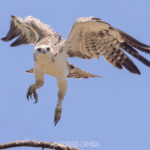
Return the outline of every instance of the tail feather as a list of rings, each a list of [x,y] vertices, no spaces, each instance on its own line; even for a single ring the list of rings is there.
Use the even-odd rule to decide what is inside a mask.
[[[33,68],[26,71],[28,73],[34,73],[34,69]]]
[[[79,78],[77,79],[83,78],[96,77],[103,78],[101,76],[97,75],[91,74],[78,68],[77,68],[72,64],[68,63],[69,71],[69,73],[67,77],[70,78]],[[34,69],[33,68],[26,71],[28,73],[34,73]]]
[[[68,62],[69,69],[69,73],[67,77],[70,78],[79,78],[77,79],[82,78],[96,77],[102,77],[98,75],[91,74],[87,72],[75,67],[73,64],[69,63]]]

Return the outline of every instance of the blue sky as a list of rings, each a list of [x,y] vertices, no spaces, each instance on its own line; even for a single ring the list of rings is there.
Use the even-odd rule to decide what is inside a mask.
[[[18,140],[33,140],[54,141],[67,143],[71,143],[87,150],[93,150],[97,149],[102,150],[150,150],[150,105],[150,69],[134,59],[133,59],[143,74],[139,76],[132,74],[125,69],[121,71],[108,64],[102,57],[98,60],[94,59],[90,61],[81,60],[77,58],[68,60],[76,65],[92,73],[98,74],[104,77],[103,79],[90,79],[84,80],[68,79],[68,90],[63,103],[63,110],[60,122],[54,128],[54,112],[57,99],[57,88],[56,79],[50,76],[45,75],[45,85],[37,91],[39,95],[39,101],[36,105],[26,99],[27,87],[35,81],[33,75],[24,72],[33,66],[33,45],[25,45],[15,48],[11,48],[8,43],[0,42],[0,75],[0,143]],[[4,36],[8,30],[11,14],[23,17],[30,15],[38,18],[43,22],[50,25],[53,29],[61,34],[66,39],[75,20],[80,17],[87,16],[93,16],[98,17],[133,36],[137,39],[147,44],[150,44],[150,0],[128,0],[124,1],[116,0],[78,0],[74,1],[66,0],[57,0],[53,1],[47,0],[40,1],[34,0],[28,0],[24,1],[16,0],[1,0],[0,9],[0,16],[1,20],[0,27],[0,37]],[[96,147],[90,146],[90,142],[95,142]],[[84,143],[89,143],[89,146],[84,147]],[[150,56],[144,54],[150,61]]]

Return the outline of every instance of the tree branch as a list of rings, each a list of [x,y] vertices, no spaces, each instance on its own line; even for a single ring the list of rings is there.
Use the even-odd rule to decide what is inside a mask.
[[[61,144],[50,142],[34,141],[28,140],[26,141],[17,141],[8,143],[0,144],[0,149],[4,149],[16,147],[24,147],[22,146],[27,147],[36,147],[45,148],[57,150],[81,150],[79,149],[74,147],[63,145],[65,144]]]

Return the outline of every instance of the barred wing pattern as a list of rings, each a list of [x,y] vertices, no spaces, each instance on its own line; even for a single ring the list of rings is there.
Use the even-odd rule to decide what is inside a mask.
[[[10,28],[7,34],[4,38],[0,39],[6,42],[11,40],[17,37],[19,37],[10,45],[13,46],[18,46],[24,44],[35,44],[41,39],[46,36],[56,35],[57,33],[52,30],[48,25],[44,24],[38,20],[38,19],[31,16],[27,16],[26,18],[22,18],[15,16],[11,16],[12,19],[10,24]]]
[[[150,53],[150,46],[144,44],[138,41],[129,35],[113,27],[107,23],[104,22],[100,19],[92,17],[87,17],[89,18],[79,18],[75,23],[65,44],[65,49],[68,50],[68,54],[71,58],[72,57],[76,56],[84,59],[99,58],[101,54],[109,63],[118,68],[121,69],[124,67],[128,70],[133,73],[140,74],[139,70],[129,57],[127,55],[125,52],[129,53],[131,55],[140,61],[144,64],[148,66],[150,66],[150,61],[149,61],[145,58],[139,54],[140,53],[136,50],[139,50],[146,53]]]
[[[77,79],[83,78],[96,77],[101,77],[101,76],[93,74],[90,73],[80,69],[74,66],[73,64],[69,63],[68,62],[69,72],[69,73],[67,77],[70,78],[79,78]]]

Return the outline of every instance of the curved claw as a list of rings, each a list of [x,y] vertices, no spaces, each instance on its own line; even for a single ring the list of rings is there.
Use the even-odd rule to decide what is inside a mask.
[[[29,88],[26,96],[28,101],[30,100],[28,99],[32,99],[32,96],[30,91]]]
[[[35,90],[33,93],[35,101],[34,103],[36,104],[38,101],[38,96]]]
[[[28,101],[30,100],[28,99],[32,99],[32,94],[35,100],[34,104],[35,103],[39,102],[38,101],[38,96],[34,87],[32,86],[31,85],[28,89],[27,94],[26,96]]]
[[[62,107],[61,106],[57,106],[55,110],[54,122],[54,126],[56,126],[56,125],[60,119],[61,117]]]

